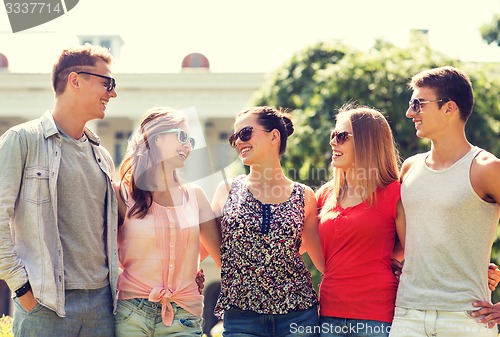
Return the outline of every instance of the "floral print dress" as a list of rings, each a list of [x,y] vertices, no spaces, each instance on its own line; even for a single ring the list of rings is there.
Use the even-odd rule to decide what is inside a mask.
[[[221,292],[215,310],[216,316],[223,317],[223,311],[233,308],[252,311],[263,314],[286,314],[290,310],[298,310],[307,309],[318,304],[318,297],[312,285],[312,279],[299,252],[301,244],[304,219],[305,189],[302,184],[295,183],[291,195],[285,202],[277,204],[263,204],[247,189],[244,177],[238,177],[233,181],[229,194],[222,211],[221,224],[222,239],[221,254],[222,265],[221,270]]]

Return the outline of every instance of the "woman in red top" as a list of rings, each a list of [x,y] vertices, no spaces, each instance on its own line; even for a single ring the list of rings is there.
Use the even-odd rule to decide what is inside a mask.
[[[400,202],[399,157],[389,125],[384,116],[378,111],[365,107],[344,106],[338,114],[336,126],[331,135],[333,178],[318,190],[317,194],[320,210],[320,222],[319,229],[325,262],[325,270],[320,288],[321,336],[388,336],[394,312],[394,306],[398,282],[391,268],[394,249],[397,235],[403,247],[405,234],[404,213]],[[399,248],[400,255],[395,257],[402,259],[402,250]]]

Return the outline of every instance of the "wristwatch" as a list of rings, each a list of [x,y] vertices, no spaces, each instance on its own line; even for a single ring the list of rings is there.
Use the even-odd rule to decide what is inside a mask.
[[[31,288],[29,281],[19,288],[20,289],[15,290],[16,297],[20,297],[27,293]]]

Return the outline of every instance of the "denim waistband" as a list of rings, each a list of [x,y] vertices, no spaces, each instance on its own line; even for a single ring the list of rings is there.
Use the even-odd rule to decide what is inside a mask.
[[[158,302],[152,302],[145,298],[132,298],[132,299],[125,300],[130,304],[137,308],[137,309],[146,311],[150,313],[151,314],[161,314],[162,305]]]

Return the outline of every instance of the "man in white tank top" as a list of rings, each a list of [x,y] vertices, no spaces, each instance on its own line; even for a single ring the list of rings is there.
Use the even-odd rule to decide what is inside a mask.
[[[405,255],[405,263],[397,294],[396,309],[390,337],[449,336],[498,336],[496,323],[500,322],[500,304],[491,304],[487,273],[492,244],[496,236],[500,210],[500,160],[492,154],[470,144],[465,135],[465,125],[474,104],[471,83],[467,75],[455,68],[447,66],[424,71],[414,76],[409,84],[413,91],[406,116],[414,121],[417,137],[431,140],[431,151],[407,159],[402,166],[402,198],[407,224]]]

